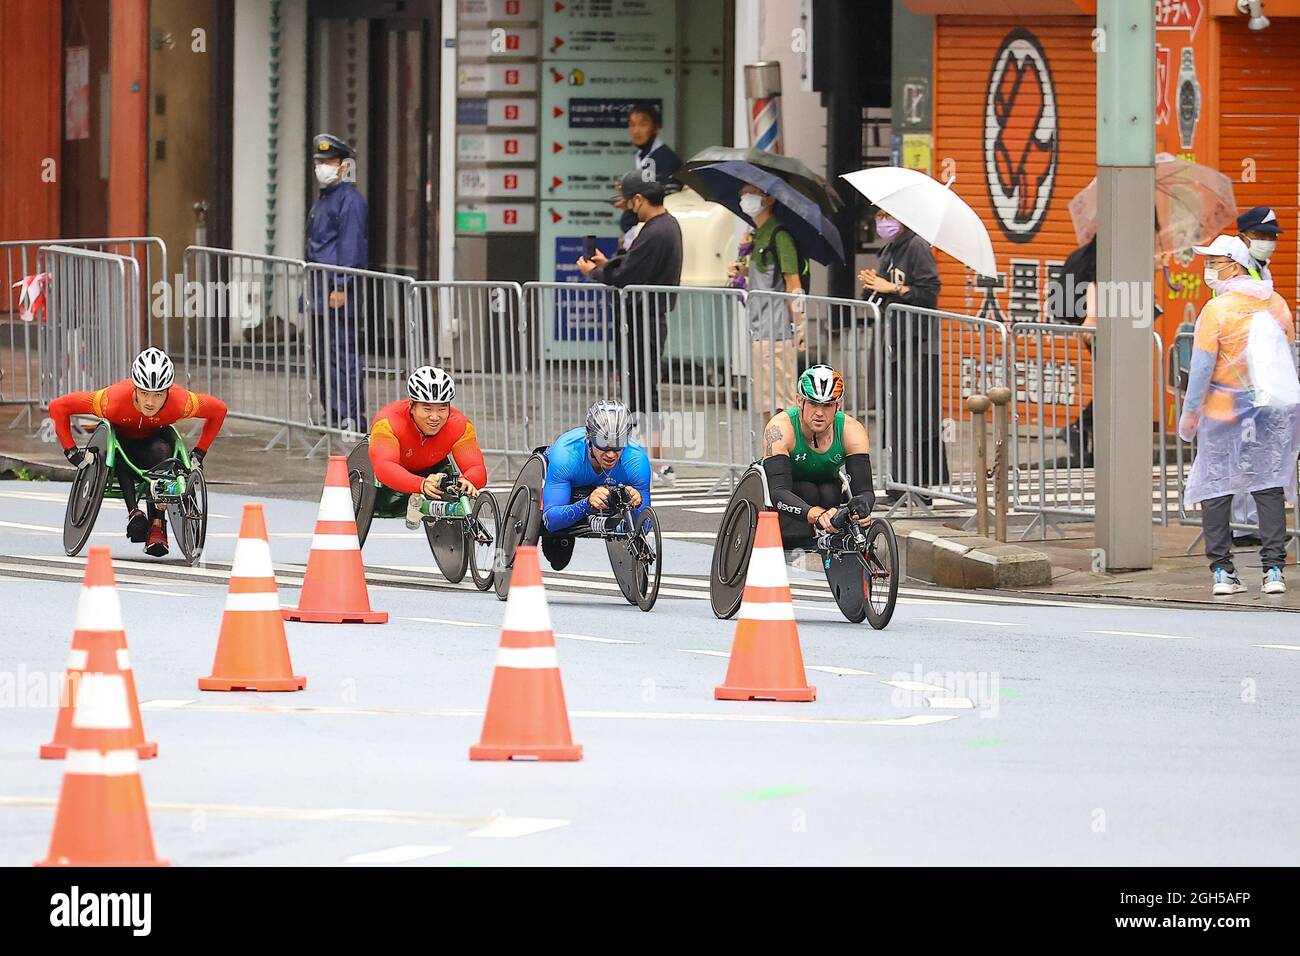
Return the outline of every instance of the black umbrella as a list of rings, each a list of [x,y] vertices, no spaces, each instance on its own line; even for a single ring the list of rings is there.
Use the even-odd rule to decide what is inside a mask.
[[[834,224],[823,214],[814,201],[797,190],[783,179],[748,162],[729,161],[697,167],[693,172],[709,192],[708,199],[722,205],[753,226],[753,221],[740,208],[740,192],[743,185],[751,184],[776,199],[771,212],[792,235],[796,245],[806,257],[828,265],[834,260],[845,261],[841,238]]]
[[[722,162],[736,161],[749,163],[784,180],[804,195],[816,202],[824,215],[831,217],[845,205],[832,186],[798,159],[750,147],[709,147],[690,158],[674,176],[676,180],[693,189],[708,201],[712,199],[697,172],[698,168]]]

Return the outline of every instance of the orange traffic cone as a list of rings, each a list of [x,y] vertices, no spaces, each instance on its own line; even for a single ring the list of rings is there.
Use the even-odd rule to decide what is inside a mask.
[[[245,504],[236,548],[212,675],[198,680],[199,690],[295,691],[305,688],[306,678],[293,674],[270,552],[262,504]]]
[[[131,719],[130,737],[139,759],[155,758],[158,753],[157,742],[145,741],[135,682],[129,660],[109,548],[97,546],[90,549],[75,621],[73,639],[52,741],[41,746],[39,756],[43,759],[64,759],[70,745],[77,689],[85,673],[91,641],[103,635],[110,639],[116,652],[117,664],[124,676]]]
[[[715,688],[715,700],[744,700],[813,701],[817,690],[807,683],[784,558],[778,515],[772,511],[760,512],[755,542],[746,577],[746,583],[724,684]]]
[[[297,608],[283,610],[284,620],[320,623],[386,623],[388,612],[371,610],[356,527],[345,456],[330,456],[307,568]]]
[[[516,553],[498,653],[481,739],[468,753],[472,760],[536,759],[541,760],[580,760],[583,747],[572,742],[557,656],[544,590],[536,546],[520,546]]]
[[[37,866],[166,866],[167,862],[156,857],[139,769],[135,733],[139,725],[128,689],[129,669],[124,667],[123,653],[111,630],[87,630],[84,642],[85,659],[80,674],[64,759],[65,771],[48,856]],[[112,588],[113,576],[107,547],[91,549],[85,589]],[[84,591],[79,611],[106,599],[98,595],[87,598]]]

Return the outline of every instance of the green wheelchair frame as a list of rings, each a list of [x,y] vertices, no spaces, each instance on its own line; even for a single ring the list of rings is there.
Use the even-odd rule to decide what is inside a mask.
[[[468,570],[477,589],[484,591],[493,588],[495,577],[494,567],[499,511],[495,497],[484,488],[472,501],[463,494],[452,506],[456,512],[435,516],[425,516],[422,521],[431,552],[441,573],[452,584],[460,583]],[[382,484],[375,476],[369,457],[369,440],[366,436],[350,451],[347,463],[359,544],[363,546],[374,518],[405,518],[409,494],[395,491]],[[450,456],[434,468],[446,471],[454,480],[461,474]]]
[[[74,556],[80,552],[91,533],[105,497],[124,499],[115,468],[119,455],[137,476],[136,489],[138,501],[164,505],[176,540],[188,565],[198,564],[205,543],[208,511],[208,492],[202,471],[194,466],[188,448],[178,431],[172,426],[164,426],[173,436],[173,456],[144,470],[129,459],[110,424],[101,420],[83,448],[85,455],[70,490],[65,517],[63,542],[66,555]]]

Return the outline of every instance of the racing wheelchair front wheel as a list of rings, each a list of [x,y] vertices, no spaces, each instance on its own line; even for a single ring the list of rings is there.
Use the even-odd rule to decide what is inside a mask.
[[[639,527],[626,537],[606,537],[606,545],[614,577],[625,599],[645,611],[651,610],[657,599],[662,569],[661,554],[662,540],[659,522],[653,508],[647,508],[639,517]]]
[[[69,556],[76,556],[84,546],[92,531],[103,501],[109,477],[107,457],[110,440],[109,426],[102,421],[92,434],[83,450],[87,456],[78,469],[70,490],[65,515],[63,538],[65,553]]]
[[[500,536],[500,512],[495,497],[491,492],[484,490],[475,499],[467,529],[468,547],[471,577],[476,588],[482,592],[493,588],[495,576],[495,562],[497,543]]]
[[[179,502],[168,509],[174,535],[189,566],[195,566],[201,557],[205,543],[209,501],[205,478],[199,468],[193,467],[185,477],[185,491]]]
[[[876,629],[883,629],[888,625],[896,605],[900,573],[899,552],[897,539],[890,523],[885,518],[874,518],[866,530],[866,546],[863,556],[863,583],[866,596],[865,610],[868,621]]]
[[[369,456],[368,437],[364,437],[350,452],[347,459],[348,476],[351,492],[359,547],[363,547],[374,516],[377,489],[375,483],[373,469]]]
[[[762,473],[756,467],[748,470],[739,481],[725,510],[716,541],[711,565],[710,584],[710,597],[713,613],[720,619],[729,619],[737,612],[742,601],[746,575],[755,537],[759,513],[766,508],[766,490]]]

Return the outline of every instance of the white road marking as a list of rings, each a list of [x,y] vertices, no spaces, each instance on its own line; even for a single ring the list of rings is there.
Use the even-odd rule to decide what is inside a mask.
[[[437,618],[415,617],[400,617],[399,620],[418,623],[423,623],[440,624],[472,628],[485,628],[498,627],[500,626],[486,623]]]
[[[725,512],[726,506],[719,506],[717,507],[687,507],[682,510],[694,513],[703,514],[720,514]]]
[[[832,665],[813,665],[809,664],[805,666],[805,670],[810,670],[828,673],[840,676],[879,676],[875,673],[852,668]]]
[[[158,710],[177,709],[194,703],[194,699],[152,699],[154,700],[145,701],[140,704],[142,709]]]
[[[1105,635],[1142,637],[1158,639],[1176,640],[1193,639],[1189,636],[1172,635],[1146,632],[1139,632],[1112,630],[1089,630],[1084,633]]]
[[[1278,649],[1296,651],[1300,651],[1300,646],[1281,644],[1254,644],[1253,647],[1268,649]]]
[[[711,713],[634,711],[628,712],[598,711],[570,711],[570,717],[578,719],[607,719],[766,723],[851,726],[906,726],[921,725],[956,718],[951,716],[912,715],[906,718],[875,719],[867,718],[838,718],[756,713],[715,712]],[[209,712],[275,714],[287,713],[300,714],[423,717],[460,717],[481,719],[484,715],[483,709],[457,708],[431,709],[369,708],[333,706],[261,704],[257,705],[196,703],[181,709],[186,712]],[[143,709],[154,709],[142,704]]]
[[[975,619],[968,619],[941,617],[927,617],[921,619],[928,621],[950,623],[957,623],[982,626],[999,627],[1005,627],[1026,626],[1022,623],[1004,622],[991,621]]]
[[[609,644],[622,644],[627,645],[644,643],[639,641],[628,640],[586,635],[554,632],[553,636],[558,639],[565,639],[579,641]]]
[[[730,652],[704,649],[680,649],[682,652],[715,657],[726,658],[730,658]]]
[[[975,705],[971,699],[963,697],[943,697],[933,696],[925,699],[926,705],[931,708],[950,709],[973,709]]]
[[[470,832],[467,836],[486,838],[515,838],[562,827],[568,826],[571,821],[559,819],[535,818],[504,818],[493,822],[487,826]]]
[[[152,588],[147,588],[118,586],[116,590],[121,591],[164,596],[179,597],[193,597],[198,596],[190,593],[170,591]]]
[[[881,683],[909,692],[932,693],[946,693],[947,689],[943,687],[924,682],[904,680],[895,681],[889,680]]]
[[[446,846],[416,845],[403,845],[382,850],[356,854],[345,859],[346,863],[372,864],[403,863],[425,858],[449,852],[451,848]]]
[[[712,533],[700,532],[661,531],[661,536],[666,539],[688,539],[712,541],[716,540],[716,534]]]

